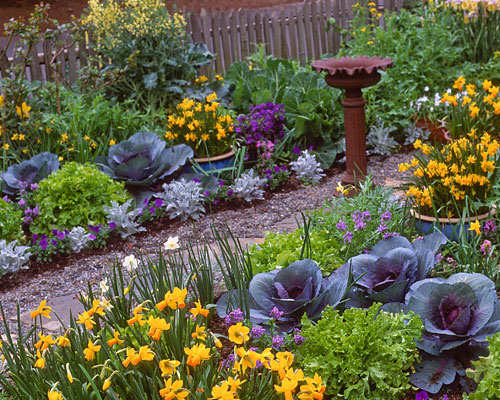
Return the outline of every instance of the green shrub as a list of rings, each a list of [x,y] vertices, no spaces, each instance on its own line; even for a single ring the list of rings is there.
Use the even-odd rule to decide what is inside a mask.
[[[500,399],[500,393],[500,332],[486,339],[490,342],[488,347],[489,353],[488,357],[480,357],[478,361],[472,361],[473,369],[467,369],[467,376],[474,379],[478,384],[477,390],[468,396],[465,396],[464,399],[472,400],[495,399]]]
[[[320,373],[327,388],[325,394],[338,398],[362,400],[383,399],[400,399],[411,387],[409,380],[409,370],[418,357],[415,339],[421,337],[423,326],[419,317],[400,314],[391,314],[382,312],[377,316],[380,304],[376,303],[368,309],[348,309],[342,314],[330,307],[324,310],[322,317],[315,326],[308,318],[302,318],[303,328],[302,334],[306,341],[296,349],[296,359],[307,374]]]
[[[54,229],[63,230],[78,226],[85,227],[89,224],[95,225],[106,223],[106,214],[103,207],[111,205],[112,200],[122,204],[130,197],[124,188],[124,184],[114,181],[107,175],[101,172],[93,165],[85,165],[74,162],[68,162],[61,169],[39,183],[38,190],[34,192],[33,201],[39,206],[40,214],[31,225],[31,232],[38,234],[48,234]]]
[[[14,240],[18,240],[18,242],[21,242],[24,236],[23,232],[22,227],[23,218],[21,210],[15,210],[13,203],[8,203],[2,199],[0,199],[0,239],[6,240],[6,242],[10,242]]]
[[[302,227],[289,234],[280,234],[269,232],[266,233],[266,238],[263,244],[253,245],[249,247],[250,259],[254,274],[272,270],[278,267],[286,268],[293,262],[305,258],[309,258],[315,261],[321,269],[324,274],[329,274],[342,265],[343,260],[339,255],[340,246],[334,237],[325,230],[314,231],[309,233],[310,251],[308,255],[305,249],[302,257],[301,257],[303,246],[304,248],[305,234]]]

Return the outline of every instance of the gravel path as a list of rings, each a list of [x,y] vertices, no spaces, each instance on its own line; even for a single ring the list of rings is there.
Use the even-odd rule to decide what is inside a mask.
[[[268,200],[256,202],[236,210],[227,210],[203,217],[196,223],[175,221],[126,241],[120,242],[103,250],[72,256],[44,270],[25,274],[26,278],[9,289],[5,288],[6,284],[0,282],[0,299],[8,319],[16,315],[16,304],[19,303],[21,312],[34,309],[40,301],[64,295],[71,295],[87,289],[88,283],[97,283],[102,280],[105,267],[113,261],[122,259],[132,253],[157,254],[158,248],[171,236],[178,236],[181,243],[201,237],[210,238],[210,224],[222,229],[227,225],[237,238],[252,238],[263,237],[265,231],[272,231],[276,224],[300,211],[320,207],[326,198],[330,198],[334,195],[336,186],[342,174],[338,168],[331,172],[317,187],[300,186],[295,190],[283,193],[274,193]],[[401,180],[401,175],[397,171],[399,163],[411,160],[411,154],[397,154],[389,157],[373,156],[369,158],[369,171],[373,173],[376,184],[385,185],[389,182]]]

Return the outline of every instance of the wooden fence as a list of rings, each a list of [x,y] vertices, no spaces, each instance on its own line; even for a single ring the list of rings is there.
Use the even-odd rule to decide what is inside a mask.
[[[203,9],[200,13],[191,12],[184,8],[182,13],[187,16],[187,28],[194,42],[204,42],[211,52],[218,54],[212,66],[206,70],[210,72],[224,73],[233,62],[242,61],[252,53],[256,51],[259,44],[264,44],[266,54],[281,58],[297,59],[304,64],[326,53],[335,54],[340,47],[341,37],[337,30],[327,28],[329,18],[334,18],[338,26],[346,29],[352,16],[352,5],[359,0],[306,0],[302,3],[290,4],[264,9],[243,9],[227,11],[208,12]],[[55,74],[51,73],[51,59],[57,58],[59,78],[73,84],[76,80],[78,69],[86,65],[90,47],[84,40],[70,46],[68,41],[68,47],[56,57],[50,42],[45,42],[33,49],[30,55],[32,61],[26,73],[26,79],[46,81],[54,79]],[[399,11],[403,5],[403,0],[374,0],[380,12],[385,9]],[[0,62],[0,76],[6,76],[7,70],[12,62],[17,62],[11,57],[4,57]]]

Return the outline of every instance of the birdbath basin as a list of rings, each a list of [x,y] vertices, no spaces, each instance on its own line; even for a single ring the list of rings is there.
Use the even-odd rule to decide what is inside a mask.
[[[345,91],[345,97],[342,103],[344,110],[346,150],[346,171],[342,179],[342,184],[356,185],[366,177],[367,171],[366,140],[365,103],[361,89],[375,85],[381,78],[378,70],[385,70],[394,64],[393,59],[377,57],[353,57],[342,57],[338,59],[317,60],[310,65],[318,72],[327,72],[325,79],[328,85]]]

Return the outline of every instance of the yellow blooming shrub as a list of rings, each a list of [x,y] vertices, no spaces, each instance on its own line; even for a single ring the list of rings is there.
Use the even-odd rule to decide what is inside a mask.
[[[500,144],[487,133],[478,136],[473,129],[466,137],[453,141],[441,148],[428,145],[423,143],[419,140],[415,141],[414,147],[422,152],[409,163],[402,163],[399,167],[399,172],[412,171],[413,175],[407,194],[414,204],[420,208],[422,214],[449,218],[459,217],[468,202],[476,202],[483,203],[490,193],[496,178],[499,164],[499,152]]]
[[[185,28],[187,22],[179,12],[169,13],[163,0],[90,0],[87,14],[82,16],[82,22],[87,25],[95,37],[96,63],[106,68],[106,71],[113,71],[121,78],[109,88],[120,100],[134,99],[137,108],[159,110],[178,98],[188,83],[195,78],[198,68],[209,63],[214,58],[203,43],[192,43],[191,38]]]
[[[465,77],[459,76],[454,83],[452,88],[441,95],[440,102],[446,106],[446,115],[444,122],[450,134],[450,138],[457,139],[474,129],[480,134],[486,131],[496,138],[500,138],[500,81],[495,84],[489,80],[478,83],[471,82],[467,83]]]
[[[193,148],[195,157],[204,158],[217,156],[228,152],[233,142],[234,136],[233,119],[229,112],[220,106],[215,92],[200,101],[188,98],[184,98],[182,102],[178,104],[174,112],[168,116],[167,129],[164,137],[171,146],[178,144],[185,144]]]
[[[229,400],[233,399],[322,400],[325,389],[320,376],[309,377],[294,366],[294,355],[287,351],[276,351],[268,347],[262,351],[249,347],[249,328],[240,323],[231,326],[226,334],[230,341],[232,360],[222,358],[220,336],[209,329],[210,311],[189,287],[174,286],[173,281],[183,281],[196,288],[195,277],[171,277],[166,269],[167,262],[163,260],[156,265],[149,262],[126,275],[116,263],[112,268],[109,285],[99,285],[96,291],[92,290],[81,298],[85,310],[57,335],[45,334],[42,329],[46,319],[51,317],[51,309],[44,300],[31,314],[35,322],[35,329],[19,334],[23,339],[16,344],[9,332],[5,341],[0,341],[0,351],[6,367],[0,377],[0,385],[10,399],[25,399],[25,392],[37,399],[87,400],[93,398],[107,400],[118,399],[136,400],[153,399],[160,400],[191,399]]]

